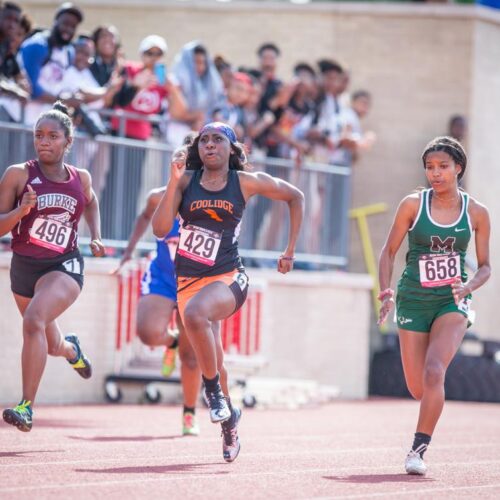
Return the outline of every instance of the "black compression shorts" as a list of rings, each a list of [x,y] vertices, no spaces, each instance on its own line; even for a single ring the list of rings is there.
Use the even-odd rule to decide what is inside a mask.
[[[38,259],[13,253],[10,270],[11,290],[16,294],[25,297],[32,298],[34,295],[35,286],[38,280],[44,275],[53,271],[59,271],[65,273],[76,281],[81,289],[83,285],[84,278],[83,274],[84,264],[83,258],[78,249],[73,251],[53,258],[45,259]]]

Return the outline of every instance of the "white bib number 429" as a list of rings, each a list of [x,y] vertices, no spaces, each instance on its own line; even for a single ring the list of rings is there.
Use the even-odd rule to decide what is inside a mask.
[[[43,217],[38,217],[35,220],[30,230],[30,242],[36,245],[47,248],[59,253],[64,253],[68,245],[72,232],[72,228],[59,221]]]
[[[428,254],[420,256],[419,261],[419,267],[420,281],[422,286],[427,288],[432,287],[438,287],[448,285],[454,282],[457,278],[461,276],[460,261],[460,255],[456,252],[450,252],[452,253],[440,254]]]
[[[213,266],[221,243],[222,233],[208,230],[197,226],[187,225],[181,229],[177,253],[182,256],[209,266]]]

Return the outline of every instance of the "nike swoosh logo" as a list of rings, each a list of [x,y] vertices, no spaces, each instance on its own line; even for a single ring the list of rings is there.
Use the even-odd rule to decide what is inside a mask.
[[[465,228],[455,228],[455,232],[459,232],[464,231],[467,229]]]

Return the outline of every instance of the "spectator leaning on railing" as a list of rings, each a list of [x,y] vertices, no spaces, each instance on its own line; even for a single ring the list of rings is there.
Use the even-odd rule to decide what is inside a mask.
[[[120,38],[119,33],[116,27],[111,25],[104,25],[96,28],[92,34],[92,38],[95,45],[95,56],[90,66],[90,70],[95,79],[101,87],[106,86],[116,75],[123,77],[120,89],[114,94],[110,107],[118,106],[123,107],[129,105],[135,96],[138,90],[144,86],[144,82],[140,80],[143,75],[137,74],[136,81],[127,79],[127,72],[124,66],[125,62],[120,53]]]
[[[288,86],[293,89],[291,96],[288,100],[287,104],[283,106],[278,120],[272,126],[269,133],[270,138],[276,145],[273,149],[276,156],[283,158],[295,158],[299,164],[304,156],[308,154],[311,148],[311,144],[303,137],[299,137],[297,133],[296,128],[302,119],[314,110],[316,100],[319,91],[315,71],[308,63],[298,63],[294,69],[294,79]]]
[[[58,100],[62,82],[65,70],[72,64],[74,57],[74,49],[71,43],[78,26],[83,20],[83,13],[79,8],[69,3],[64,3],[56,12],[53,26],[51,30],[38,32],[31,36],[21,45],[20,54],[23,65],[28,75],[32,88],[32,100],[27,105],[25,111],[25,123],[32,125],[41,113],[51,108],[51,104]]]
[[[67,100],[71,99],[79,101],[82,105],[74,107],[74,118],[79,129],[93,136],[106,133],[106,129],[102,120],[96,110],[101,109],[111,104],[114,96],[122,86],[123,78],[116,75],[109,81],[107,86],[102,86],[97,82],[89,68],[94,55],[94,42],[90,37],[82,35],[74,42],[75,52],[74,64],[65,71],[61,85],[60,96]]]
[[[32,32],[33,26],[33,22],[31,18],[28,14],[23,12],[20,19],[19,23],[16,28],[13,36],[10,37],[11,54],[17,55],[19,51],[20,47],[23,42],[28,36]],[[7,2],[4,6],[8,6]]]
[[[22,10],[17,4],[10,2],[5,2],[0,10],[0,121],[11,121],[20,122],[22,114],[21,104],[25,103],[29,97],[29,92],[30,88],[26,78],[16,59],[16,55],[19,45],[16,43],[18,38],[24,29],[21,25],[22,15]]]
[[[214,119],[225,123],[232,127],[236,134],[239,142],[244,142],[246,135],[246,125],[244,107],[247,103],[250,96],[252,84],[252,79],[248,74],[241,72],[233,72],[227,90],[227,109],[217,110],[214,114]]]

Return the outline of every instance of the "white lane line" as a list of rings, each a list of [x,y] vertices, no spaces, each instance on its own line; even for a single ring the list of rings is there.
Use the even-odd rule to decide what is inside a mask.
[[[259,459],[268,457],[271,458],[276,457],[291,458],[295,456],[303,457],[326,456],[330,456],[345,453],[345,454],[354,453],[362,454],[367,453],[407,452],[407,448],[400,446],[386,446],[388,447],[350,448],[333,448],[318,450],[270,451],[266,452],[258,451],[245,453],[246,457]],[[90,457],[82,460],[60,460],[36,462],[19,462],[14,464],[6,463],[2,464],[0,459],[0,469],[8,469],[18,467],[35,467],[39,465],[47,466],[58,465],[72,465],[90,463],[100,463],[128,461],[131,457],[119,458],[114,457],[97,459]],[[491,448],[498,449],[500,444],[491,442],[482,444],[445,445],[433,448],[433,451],[444,450],[484,448]],[[199,460],[201,456],[215,458],[219,458],[219,454],[213,454],[207,455],[202,452],[189,455],[161,455],[161,460],[177,460],[181,458],[187,460]],[[137,460],[146,460],[152,457],[150,455],[141,457],[133,456]],[[27,458],[29,451],[25,452],[17,449],[17,453],[27,453],[21,457],[15,458]]]
[[[292,457],[298,455],[301,457],[308,456],[326,456],[335,455],[343,453],[366,453],[407,452],[407,448],[400,446],[386,446],[388,447],[350,448],[332,448],[320,450],[306,450],[255,452],[248,452],[244,455],[251,458],[254,457],[258,458],[267,457]],[[21,462],[13,464],[7,463],[1,463],[4,460],[8,460],[4,457],[0,457],[0,470],[5,468],[20,467],[34,467],[40,465],[66,465],[82,464],[90,462],[95,463],[117,462],[129,460],[129,457],[125,458],[106,458],[96,459],[91,457],[81,460],[61,460],[37,462]],[[432,448],[434,452],[441,450],[468,449],[500,448],[500,443],[490,442],[486,443],[477,443],[454,445],[441,445]],[[197,460],[202,456],[219,458],[219,454],[207,455],[200,453],[191,455],[161,455],[164,460],[183,458],[187,460]],[[26,458],[38,452],[16,450],[11,453],[25,454],[20,457],[13,458]],[[214,443],[219,441],[220,440],[197,440],[196,445],[209,442]],[[138,460],[146,460],[152,456],[148,455],[144,457],[134,457]],[[77,446],[73,446],[64,452],[74,451]],[[255,444],[255,438],[251,441]],[[62,450],[56,450],[57,453]]]
[[[71,488],[79,488],[95,486],[108,486],[128,484],[129,485],[157,482],[183,481],[197,479],[215,479],[220,480],[221,474],[208,471],[206,474],[195,474],[176,472],[174,476],[161,476],[156,472],[149,472],[157,475],[151,478],[121,479],[117,480],[87,481],[80,483],[71,482]],[[280,471],[237,473],[229,472],[225,479],[234,479],[251,477],[274,476],[293,476],[309,474],[324,474],[326,473],[338,475],[339,471],[344,471],[348,472],[357,471],[373,471],[378,470],[393,471],[391,470],[401,471],[401,466],[377,466],[343,467],[312,469],[302,469],[291,471]],[[68,483],[62,484],[42,484],[26,486],[4,487],[0,487],[0,493],[40,490],[54,490],[67,489]],[[474,465],[489,464],[500,464],[500,460],[492,460],[490,461],[453,463],[445,462],[432,464],[433,468],[444,466],[448,468],[452,465],[470,467]],[[443,488],[429,489],[424,491],[446,491],[451,488],[459,489],[470,488],[474,488],[477,486],[472,486],[456,487],[450,486],[450,488]],[[476,487],[493,487],[499,485],[480,485]],[[388,493],[379,494],[374,492],[373,496],[381,496],[388,495]],[[220,462],[208,465],[218,466],[225,465]],[[417,493],[424,492],[419,484]],[[148,467],[142,464],[136,467]],[[96,473],[103,473],[102,471],[96,470]],[[168,469],[164,474],[169,474]],[[351,498],[358,498],[358,496],[354,496]],[[392,496],[397,493],[391,493]],[[401,494],[400,490],[397,494]],[[405,477],[403,473],[400,474]]]
[[[407,453],[407,449],[400,446],[394,446],[390,447],[368,447],[362,448],[358,447],[339,449],[305,450],[287,451],[265,452],[258,451],[245,453],[245,457],[262,459],[267,457],[271,458],[276,457],[291,458],[295,456],[303,457],[326,456],[330,456],[340,454],[359,453],[357,454],[370,453],[399,452]],[[80,460],[66,460],[31,462],[7,463],[1,463],[2,458],[0,458],[0,470],[5,468],[26,467],[34,467],[39,465],[50,466],[71,465],[89,463],[100,463],[128,461],[131,457],[119,458],[114,457],[97,459],[91,457]],[[455,445],[442,445],[433,447],[433,453],[440,450],[469,449],[500,448],[500,443],[479,443]],[[221,455],[217,454],[208,455],[201,453],[196,454],[184,455],[172,454],[174,455],[162,455],[157,458],[164,460],[177,460],[181,459],[190,460],[198,460],[202,457],[219,459]],[[150,459],[151,455],[141,457],[133,456],[137,461]],[[15,458],[24,458],[29,457],[28,453],[21,450],[11,453],[27,453],[21,457]]]

